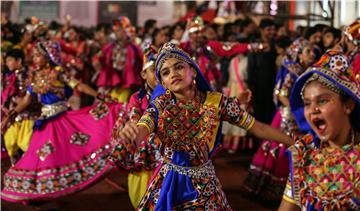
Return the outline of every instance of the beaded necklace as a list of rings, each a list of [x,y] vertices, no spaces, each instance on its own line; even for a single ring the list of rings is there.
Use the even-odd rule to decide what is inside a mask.
[[[127,47],[120,44],[115,44],[115,45],[112,51],[112,54],[113,68],[120,72],[123,71],[124,68],[126,63]]]
[[[40,94],[44,94],[50,90],[52,86],[52,83],[57,80],[58,73],[53,69],[51,68],[43,68],[41,69],[37,69],[33,70],[31,80],[31,84],[33,91]]]

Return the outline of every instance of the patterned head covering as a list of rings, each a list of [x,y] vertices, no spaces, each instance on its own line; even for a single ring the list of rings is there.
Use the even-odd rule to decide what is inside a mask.
[[[196,81],[197,88],[201,91],[205,92],[208,91],[212,91],[212,90],[207,81],[203,75],[199,67],[193,59],[185,52],[181,49],[177,47],[174,43],[168,42],[169,43],[165,43],[159,51],[158,56],[156,60],[155,66],[156,72],[156,76],[159,82],[161,82],[160,71],[165,61],[170,58],[175,58],[189,64],[196,70],[197,74],[195,79]],[[165,89],[161,85],[161,83],[159,83],[157,88],[155,88],[153,95],[153,99],[165,93]]]
[[[350,41],[351,41],[357,46],[359,46],[360,44],[360,20],[357,20],[348,26],[344,28],[344,33]]]
[[[132,38],[135,34],[135,27],[133,27],[130,21],[127,17],[123,16],[121,16],[117,19],[113,20],[114,27],[115,26],[116,26],[120,27],[125,30],[126,33],[129,38]]]
[[[348,58],[341,52],[333,50],[329,50],[321,57],[319,61],[307,69],[303,75],[299,77],[294,86],[292,92],[290,99],[290,103],[291,109],[301,130],[308,131],[312,131],[304,116],[304,106],[302,96],[305,87],[312,81],[318,81],[333,91],[339,93],[351,96],[356,102],[356,106],[352,114],[356,117],[360,117],[360,84],[355,78],[355,74],[353,73],[352,68],[348,63]],[[356,119],[353,126],[360,132],[360,120]]]
[[[204,23],[201,17],[200,16],[196,16],[194,17],[190,20],[190,22],[188,28],[189,33],[193,33],[195,32],[202,31],[202,30],[204,27]]]
[[[145,49],[144,54],[144,64],[142,70],[146,70],[148,68],[153,65],[155,65],[156,58],[157,54],[156,56],[157,53],[153,46],[150,45],[149,47]]]
[[[286,54],[287,54],[283,61],[283,66],[285,66],[288,70],[293,72],[299,75],[303,72],[303,68],[301,66],[299,62],[299,56],[300,54],[306,46],[310,45],[310,42],[304,38],[302,37],[301,37],[292,42],[292,43],[286,50]]]
[[[36,43],[36,47],[39,51],[39,52],[50,60],[50,62],[57,66],[61,66],[62,61],[61,56],[61,49],[59,43],[54,41],[42,41],[44,42],[40,42]]]

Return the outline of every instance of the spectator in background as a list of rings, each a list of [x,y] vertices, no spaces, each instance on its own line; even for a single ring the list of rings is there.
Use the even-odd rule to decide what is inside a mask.
[[[257,30],[257,26],[256,25],[250,18],[246,18],[243,22],[242,20],[242,24],[241,26],[242,30],[239,36],[238,37],[238,41],[241,42],[251,42],[255,41],[256,34]]]
[[[322,37],[322,33],[319,28],[314,27],[310,27],[305,30],[305,39],[309,40],[310,43],[314,46],[315,58],[316,61],[320,58],[323,52],[321,48]]]
[[[213,25],[206,25],[204,28],[203,32],[203,36],[208,40],[214,40],[214,41],[218,40],[218,36],[216,32],[216,31],[215,27],[216,28],[215,24],[211,24]]]
[[[156,50],[157,50],[165,43],[169,41],[169,38],[166,33],[168,33],[167,32],[166,28],[160,28],[162,29],[156,28],[153,33],[152,36],[152,43],[151,43]]]
[[[291,39],[289,37],[285,36],[278,38],[275,44],[276,51],[278,55],[277,54],[276,63],[277,70],[279,70],[284,58],[286,55],[286,49],[291,43]]]
[[[272,98],[272,95],[275,83],[276,73],[276,58],[277,54],[276,52],[274,38],[276,33],[275,28],[275,22],[271,19],[266,18],[261,20],[259,27],[260,27],[261,37],[261,42],[268,43],[270,47],[267,51],[261,52],[253,52],[248,54],[248,83],[249,87],[253,94],[253,102],[254,116],[258,119],[263,122],[270,123],[273,117],[275,109]]]
[[[179,22],[175,24],[171,27],[170,32],[171,42],[177,45],[179,45],[185,30],[185,24],[183,22]]]
[[[340,30],[333,27],[328,27],[324,32],[324,34],[322,38],[322,43],[325,51],[334,47],[341,39],[341,32]]]
[[[142,40],[141,49],[146,49],[147,45],[150,43],[152,43],[152,35],[157,27],[157,21],[153,19],[149,19],[145,22],[144,26],[144,30]]]

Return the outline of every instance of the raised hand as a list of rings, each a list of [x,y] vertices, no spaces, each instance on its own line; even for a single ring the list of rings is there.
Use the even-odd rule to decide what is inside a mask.
[[[248,89],[246,89],[246,90],[240,93],[238,97],[240,103],[243,104],[248,104],[250,101],[252,96],[252,92]]]

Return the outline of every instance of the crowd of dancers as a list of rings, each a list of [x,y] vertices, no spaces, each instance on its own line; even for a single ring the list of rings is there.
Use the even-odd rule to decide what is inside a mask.
[[[55,201],[59,198],[82,190],[93,185],[114,170],[120,169],[128,175],[128,192],[131,203],[137,210],[231,210],[211,160],[221,149],[231,154],[238,150],[256,150],[241,191],[259,197],[263,202],[280,204],[279,210],[360,210],[360,200],[360,23],[359,19],[340,30],[326,25],[318,25],[289,32],[270,18],[263,18],[257,26],[250,17],[225,24],[206,23],[198,16],[187,21],[157,28],[155,19],[146,21],[143,29],[134,27],[127,17],[121,16],[110,24],[99,24],[95,29],[72,26],[70,16],[63,25],[54,22],[48,24],[34,17],[26,20],[25,24],[14,24],[2,16],[1,69],[1,109],[2,159],[10,159],[12,165],[2,177],[1,199],[30,205],[46,201]]]

